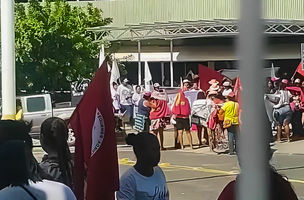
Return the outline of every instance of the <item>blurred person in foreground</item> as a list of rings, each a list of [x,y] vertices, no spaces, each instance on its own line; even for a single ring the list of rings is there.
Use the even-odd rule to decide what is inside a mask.
[[[54,200],[52,199],[61,200],[76,200],[74,195],[70,188],[62,184],[51,181],[45,180],[35,182],[31,180],[31,171],[29,167],[29,163],[30,159],[28,150],[26,145],[23,141],[14,140],[10,141],[7,141],[0,144],[0,200],[12,199],[35,200]]]
[[[297,196],[294,191],[287,177],[284,177],[278,173],[277,172],[274,167],[272,167],[269,163],[269,184],[270,190],[268,190],[269,192],[269,200],[298,200]],[[242,173],[240,173],[236,178],[236,179],[227,184],[227,185],[223,190],[220,195],[219,194],[218,200],[236,200],[236,194],[237,184],[239,183],[239,179],[242,175]],[[268,156],[269,160],[271,160],[273,153],[269,147],[267,154],[268,152]],[[238,159],[240,167],[241,167],[242,163],[242,159],[238,154]]]
[[[67,143],[68,137],[68,129],[65,123],[62,119],[56,117],[52,117],[45,120],[41,125],[40,142],[43,149],[47,154],[43,156],[40,166],[44,171],[46,173],[50,175],[53,179],[53,180],[64,184],[72,188],[73,178],[73,167],[72,158],[69,147]]]
[[[146,132],[141,132],[136,135],[134,134],[129,134],[126,139],[126,143],[133,146],[133,150],[136,156],[137,160],[136,164],[125,173],[122,176],[120,180],[120,189],[116,195],[118,200],[169,200],[169,192],[166,181],[166,178],[162,170],[158,165],[160,161],[160,146],[157,139],[153,134]]]
[[[23,121],[5,120],[1,120],[0,123],[0,143],[2,143],[6,141],[14,140],[18,140],[23,142],[26,144],[27,150],[29,154],[29,164],[28,162],[30,169],[30,179],[35,182],[37,181],[41,181],[42,179],[46,179],[53,180],[51,176],[50,176],[42,170],[32,153],[33,147],[32,139],[28,132],[30,132],[32,127],[32,123],[30,123]]]

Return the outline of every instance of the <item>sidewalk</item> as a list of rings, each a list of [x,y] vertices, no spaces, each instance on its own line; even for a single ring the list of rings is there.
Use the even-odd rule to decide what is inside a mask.
[[[293,141],[289,143],[284,142],[282,143],[275,142],[275,145],[271,147],[272,149],[277,150],[273,153],[278,154],[304,154],[304,140],[300,140],[296,141]],[[189,146],[186,146],[184,152],[189,152],[203,154],[212,154],[216,155],[216,153],[212,152],[209,147],[205,147],[199,148],[194,144],[198,144],[198,140],[196,132],[192,132],[193,143],[194,145],[194,150],[191,150]],[[164,133],[164,147],[169,151],[174,150],[174,132],[173,127],[168,127],[168,128]],[[189,143],[185,132],[184,131],[183,137],[184,145],[189,145]],[[128,135],[128,133],[132,133],[135,131],[130,130],[129,126],[126,131]],[[180,151],[182,150],[178,150],[176,151]]]

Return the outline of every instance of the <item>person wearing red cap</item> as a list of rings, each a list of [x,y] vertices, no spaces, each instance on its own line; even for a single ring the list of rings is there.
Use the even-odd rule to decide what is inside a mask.
[[[229,155],[235,155],[237,145],[237,141],[238,137],[240,131],[239,126],[240,123],[239,116],[240,111],[239,106],[235,99],[235,94],[234,92],[230,92],[230,93],[227,97],[228,101],[224,103],[219,112],[220,113],[222,114],[224,112],[225,115],[223,124],[223,128],[226,128],[228,132],[229,150]]]

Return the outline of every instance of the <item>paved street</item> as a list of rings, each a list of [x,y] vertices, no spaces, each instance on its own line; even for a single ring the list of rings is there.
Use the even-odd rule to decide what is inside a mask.
[[[188,147],[185,151],[177,150],[170,150],[162,151],[161,166],[165,173],[170,191],[171,199],[176,200],[213,200],[217,198],[219,194],[227,183],[234,179],[239,170],[236,156],[220,155],[210,152],[208,147],[192,150]],[[292,184],[300,200],[304,198],[304,141],[296,141],[288,144],[287,143],[277,144],[272,148],[276,150],[271,164],[282,174],[287,176]],[[126,170],[134,165],[136,159],[131,147],[125,146],[120,146],[118,149],[120,168],[120,174],[124,173]],[[173,147],[173,132],[168,130],[165,134],[165,147]],[[34,152],[37,159],[40,160],[43,155],[43,152],[41,148],[34,148]],[[194,134],[194,143],[198,143]],[[185,142],[187,141],[185,137]]]

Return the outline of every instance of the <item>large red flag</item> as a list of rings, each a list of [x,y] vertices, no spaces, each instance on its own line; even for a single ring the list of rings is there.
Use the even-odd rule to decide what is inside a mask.
[[[203,91],[207,91],[209,89],[210,85],[208,82],[212,79],[216,79],[221,85],[221,83],[224,77],[221,73],[216,71],[213,69],[207,67],[203,65],[199,64],[199,71],[200,87]]]
[[[87,166],[87,181],[86,200],[98,200],[102,199],[107,200],[114,200],[114,194],[119,188],[119,180],[118,161],[116,144],[115,125],[114,117],[112,109],[112,102],[109,83],[110,81],[110,77],[108,73],[106,60],[98,70],[96,74],[73,114],[70,122],[76,137],[75,151],[74,184],[74,191],[78,200],[84,200],[84,179],[85,171],[84,166]]]
[[[242,102],[242,86],[240,78],[237,76],[236,81],[234,88],[234,92],[236,96],[236,99],[239,104],[240,110],[242,107],[241,108]]]
[[[300,62],[296,70],[296,71],[293,76],[293,78],[295,74],[298,73],[303,76],[304,76],[304,69],[302,69],[302,62]]]

